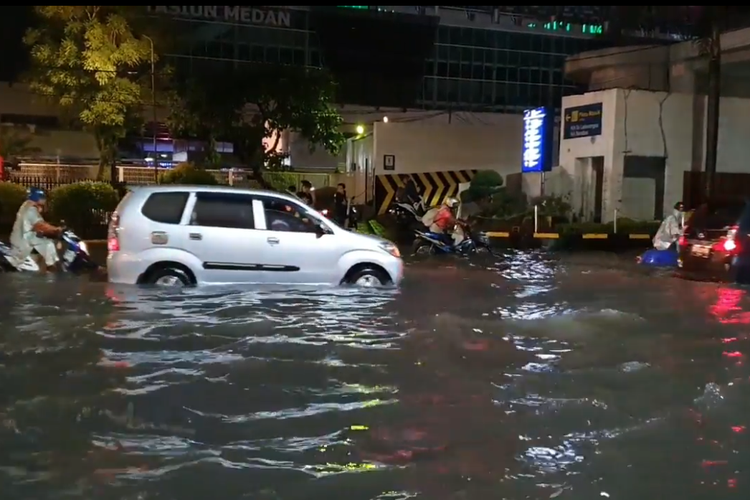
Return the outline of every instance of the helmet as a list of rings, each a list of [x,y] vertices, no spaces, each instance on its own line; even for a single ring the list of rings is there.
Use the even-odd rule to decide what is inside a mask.
[[[445,199],[444,204],[445,205],[450,208],[455,208],[459,203],[458,199],[451,197],[449,197]]]
[[[46,199],[46,195],[44,191],[40,188],[33,187],[29,189],[28,196],[28,200],[34,202],[39,202]]]

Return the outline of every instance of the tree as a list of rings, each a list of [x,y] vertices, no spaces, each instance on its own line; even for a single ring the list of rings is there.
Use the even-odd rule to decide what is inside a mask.
[[[148,38],[135,34],[133,28],[138,7],[106,6],[38,6],[34,8],[39,20],[38,27],[27,30],[24,41],[30,49],[32,68],[29,81],[32,91],[48,98],[70,113],[84,128],[95,136],[100,155],[98,178],[103,178],[107,164],[114,170],[118,142],[130,130],[137,129],[142,123],[142,112],[147,75],[139,74],[138,69],[151,60],[151,43]]]
[[[170,114],[168,121],[173,135],[201,139],[207,142],[206,156],[210,161],[217,162],[216,143],[220,141],[231,142],[238,159],[253,170],[258,181],[264,184],[261,173],[263,168],[280,169],[283,155],[276,152],[283,130],[297,131],[309,140],[312,149],[322,147],[333,154],[337,154],[345,140],[340,128],[343,120],[332,105],[336,86],[325,71],[272,65],[244,65],[236,69],[228,69],[225,73],[203,72],[188,78],[178,79],[169,104]],[[264,138],[270,143],[264,147]]]
[[[33,135],[24,127],[4,124],[0,126],[0,156],[6,160],[13,160],[19,157],[32,155],[39,152],[39,148],[30,145],[33,140]]]

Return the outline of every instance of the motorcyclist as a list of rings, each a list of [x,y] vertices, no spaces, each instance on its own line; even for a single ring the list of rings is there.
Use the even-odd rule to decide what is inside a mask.
[[[666,217],[662,222],[656,234],[653,239],[653,245],[656,250],[666,250],[673,248],[682,233],[683,227],[684,204],[680,201],[674,204],[673,212]]]
[[[53,269],[59,260],[54,239],[62,233],[63,229],[45,222],[42,215],[46,202],[46,196],[43,190],[38,188],[30,188],[27,199],[18,210],[10,238],[11,250],[8,260],[13,266],[18,267],[35,251],[43,258],[48,270]]]
[[[416,184],[409,174],[402,177],[402,181],[404,185],[403,195],[406,201],[413,205],[418,204],[421,200],[418,188]]]
[[[455,198],[449,197],[444,200],[442,205],[437,211],[431,221],[429,227],[430,232],[441,235],[447,244],[453,245],[453,240],[452,235],[454,227],[457,221],[456,218],[456,214],[459,204],[458,200]]]

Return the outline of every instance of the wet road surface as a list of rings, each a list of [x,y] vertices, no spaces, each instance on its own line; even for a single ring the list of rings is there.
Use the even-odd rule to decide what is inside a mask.
[[[4,275],[0,309],[0,486],[1,499],[300,499],[577,499],[592,498],[733,499],[750,492],[750,452],[746,428],[750,403],[747,364],[750,301],[745,290],[722,285],[677,280],[636,269],[629,260],[583,254],[554,258],[520,253],[501,263],[439,259],[410,263],[402,290],[228,289],[150,290],[111,286],[68,277]]]

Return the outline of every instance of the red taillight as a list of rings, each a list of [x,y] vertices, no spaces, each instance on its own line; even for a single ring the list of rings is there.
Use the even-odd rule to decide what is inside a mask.
[[[713,245],[713,249],[725,252],[731,254],[737,253],[739,250],[739,246],[737,240],[735,239],[738,228],[737,226],[732,226],[728,231],[726,236],[719,242]]]
[[[118,252],[120,249],[118,233],[119,231],[119,216],[117,213],[113,213],[111,217],[110,222],[108,228],[108,237],[107,242],[108,248],[108,252]]]
[[[120,250],[119,245],[119,241],[117,237],[111,237],[109,238],[108,239],[108,251],[111,252],[117,252]]]
[[[679,237],[678,244],[681,247],[687,246],[687,238],[683,235],[682,235]]]

